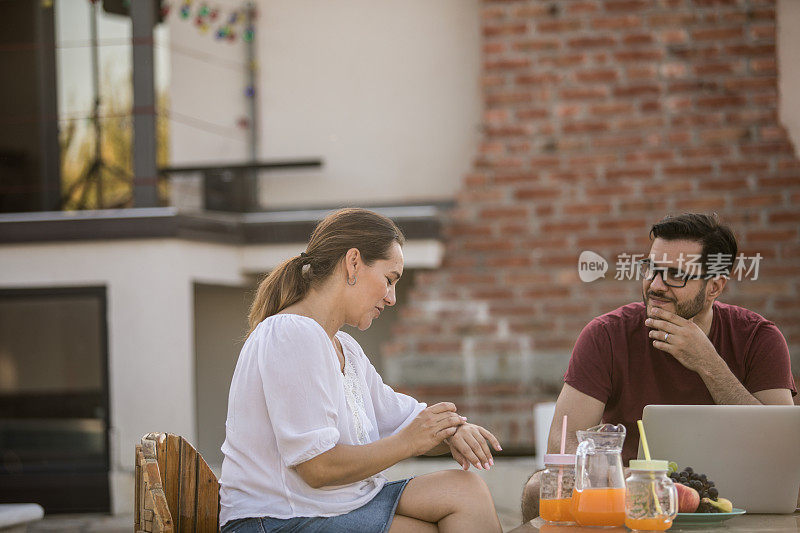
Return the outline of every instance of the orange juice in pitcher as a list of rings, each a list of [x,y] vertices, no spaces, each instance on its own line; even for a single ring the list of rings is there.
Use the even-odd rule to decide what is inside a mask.
[[[621,454],[626,432],[624,425],[603,424],[577,433],[579,444],[577,452],[575,485],[570,506],[571,513],[578,524],[585,526],[608,527],[623,526],[625,522],[625,484]]]

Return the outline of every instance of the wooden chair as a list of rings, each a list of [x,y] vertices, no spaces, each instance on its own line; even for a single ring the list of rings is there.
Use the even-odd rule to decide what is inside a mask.
[[[134,529],[135,533],[205,533],[218,531],[219,501],[219,485],[216,477],[202,457],[186,440],[177,435],[161,433],[151,433],[144,436],[136,447]]]

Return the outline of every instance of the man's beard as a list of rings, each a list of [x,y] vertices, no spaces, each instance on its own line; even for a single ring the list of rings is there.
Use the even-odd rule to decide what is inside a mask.
[[[648,294],[657,298],[665,299],[674,303],[676,308],[675,314],[687,320],[692,318],[701,312],[704,306],[705,300],[705,283],[702,288],[698,290],[697,295],[692,299],[688,301],[678,303],[673,299],[668,297],[664,294],[657,293],[653,291],[648,291]],[[648,301],[649,299],[647,294],[643,294],[643,299],[646,306],[648,305]]]

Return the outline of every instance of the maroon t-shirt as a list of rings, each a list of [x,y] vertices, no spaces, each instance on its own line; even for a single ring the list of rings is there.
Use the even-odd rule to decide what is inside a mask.
[[[626,305],[594,319],[583,329],[575,344],[564,381],[579,391],[597,399],[605,404],[603,423],[625,424],[627,432],[623,450],[624,463],[637,456],[639,441],[636,421],[641,418],[645,406],[651,404],[713,404],[714,400],[699,375],[685,367],[668,353],[654,348],[648,334],[651,329],[644,324],[647,312],[642,302]],[[740,382],[752,393],[769,389],[789,389],[796,394],[787,343],[776,326],[756,313],[737,306],[715,302],[709,338],[717,351]]]

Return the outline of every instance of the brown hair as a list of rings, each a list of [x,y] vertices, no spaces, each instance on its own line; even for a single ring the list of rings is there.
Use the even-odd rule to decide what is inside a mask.
[[[403,246],[405,239],[401,231],[391,219],[368,210],[357,208],[347,208],[336,211],[324,218],[312,232],[306,251],[299,256],[286,260],[270,272],[260,283],[249,312],[249,334],[253,331],[260,322],[302,299],[312,285],[328,278],[348,251],[353,248],[358,249],[364,262],[369,265],[380,259],[388,259],[390,246],[395,242]]]
[[[718,272],[729,276],[736,258],[738,249],[737,242],[732,230],[720,221],[719,217],[715,214],[684,213],[676,216],[667,216],[651,227],[650,238],[661,238],[665,240],[692,240],[702,244],[701,262],[707,270],[710,262],[709,256],[713,255],[717,258]]]

